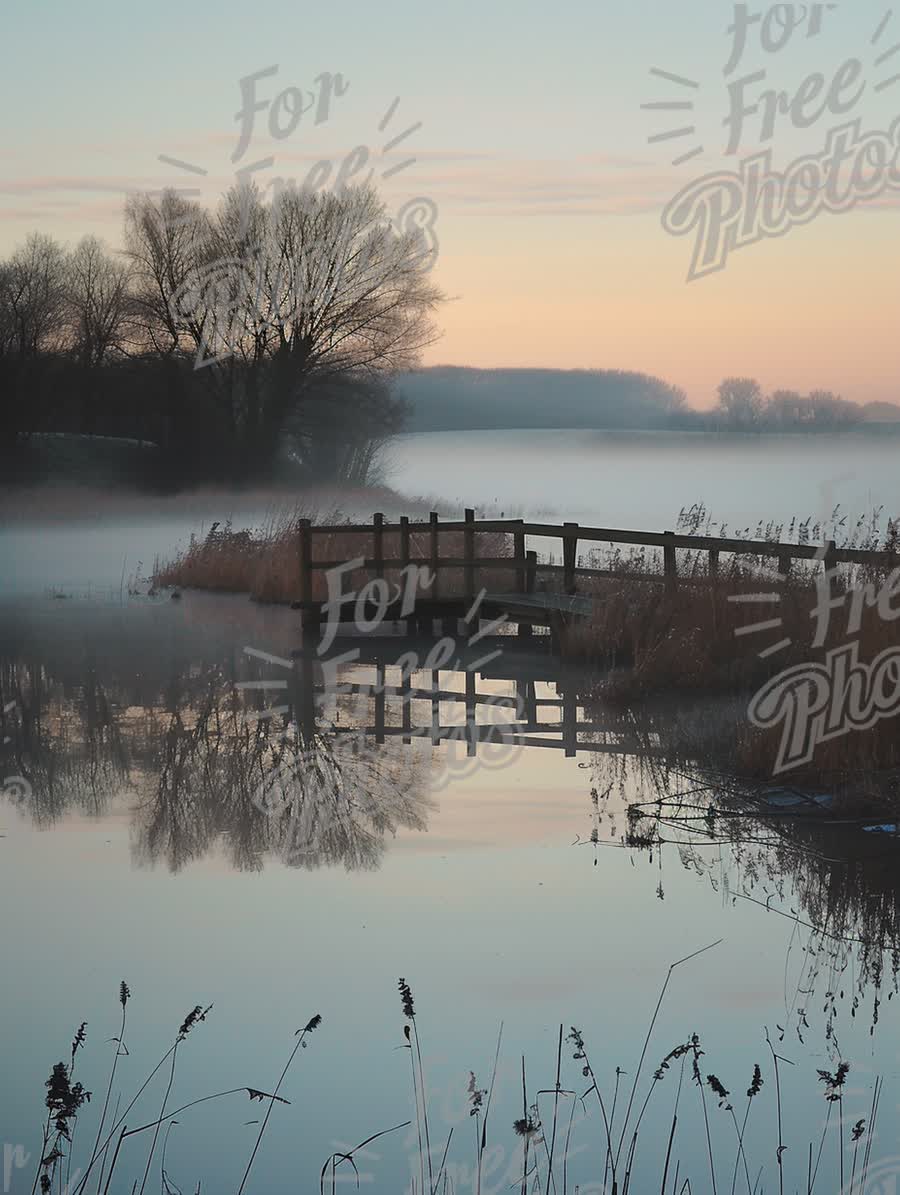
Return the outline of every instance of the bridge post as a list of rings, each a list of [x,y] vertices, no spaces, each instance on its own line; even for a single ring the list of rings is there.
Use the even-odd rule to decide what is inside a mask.
[[[296,656],[293,661],[291,682],[294,716],[303,735],[312,737],[316,729],[315,662],[315,653],[311,645],[300,656]]]
[[[384,570],[383,565],[384,556],[383,545],[383,530],[384,516],[381,512],[373,514],[373,555],[374,569],[376,577],[381,578]]]
[[[709,577],[714,580],[718,578],[719,566],[719,551],[715,549],[710,549],[708,555],[708,569]]]
[[[476,756],[478,737],[476,695],[476,674],[468,667],[466,673],[466,722],[467,758]]]
[[[532,550],[527,552],[526,557],[526,582],[525,593],[530,594],[535,591],[536,578],[537,556],[537,552]]]
[[[792,556],[790,550],[779,553],[778,560],[778,571],[785,580],[790,576],[792,565]]]
[[[374,696],[375,706],[375,738],[377,744],[383,744],[385,740],[386,684],[386,672],[384,662],[380,660],[376,666],[376,687]]]
[[[663,548],[664,554],[664,567],[666,590],[670,593],[674,592],[677,584],[677,571],[675,549],[673,545],[666,543]],[[673,531],[667,531],[663,533],[665,537],[674,537]]]
[[[519,566],[516,571],[516,584],[519,592],[524,593],[526,586],[526,575],[525,564],[526,556],[524,532],[515,532],[513,537],[514,543],[514,558],[519,562]],[[519,520],[520,523],[524,524],[524,520]]]
[[[564,589],[566,593],[570,595],[576,592],[575,571],[577,560],[577,548],[578,540],[577,535],[578,523],[563,523],[564,529],[574,529],[576,534],[563,536]]]
[[[399,521],[400,523],[400,549],[401,567],[405,568],[410,562],[410,539],[409,520],[408,516],[401,516]]]
[[[431,670],[431,741],[432,745],[437,745],[440,741],[440,700],[439,696],[440,674],[438,670]]]
[[[828,540],[825,544],[824,569],[828,572],[835,569],[837,562],[835,558],[835,553],[836,545],[834,540]],[[828,580],[828,588],[829,596],[834,596],[835,584],[835,579],[832,575]]]
[[[410,562],[410,541],[409,520],[408,516],[400,516],[400,563],[401,569],[406,569]],[[411,617],[406,620],[406,629],[408,634],[411,624],[418,632],[419,628],[419,616],[415,608]],[[404,583],[406,578],[408,574],[404,574]]]
[[[431,512],[429,516],[430,556],[430,569],[433,575],[432,590],[431,596],[436,599],[439,595],[439,582],[438,578],[440,563],[439,552],[438,527],[439,517],[436,512]]]
[[[534,592],[537,555],[536,551],[528,551],[525,555],[525,565],[523,571],[524,580],[523,591],[526,595]],[[531,624],[521,620],[518,625],[518,635],[524,637],[533,635],[533,628]]]
[[[411,744],[411,671],[404,666],[401,677],[402,727],[404,732],[402,742],[406,744]]]
[[[562,710],[563,734],[563,740],[566,757],[575,757],[577,748],[577,698],[573,683],[569,679],[562,694],[563,705]]]
[[[311,521],[307,519],[300,519],[298,525],[298,543],[300,576],[299,583],[299,594],[301,606],[301,629],[306,629],[318,624],[318,617],[312,608],[313,592],[312,541]]]
[[[465,588],[465,597],[469,606],[475,599],[475,532],[474,527],[475,513],[473,509],[466,508],[464,514],[466,526],[464,532]]]

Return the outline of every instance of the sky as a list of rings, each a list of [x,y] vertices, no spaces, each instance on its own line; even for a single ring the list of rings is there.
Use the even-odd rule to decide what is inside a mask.
[[[449,298],[437,318],[443,335],[425,352],[425,364],[636,369],[683,386],[694,405],[709,406],[722,376],[755,375],[767,390],[829,388],[857,401],[900,400],[896,366],[897,271],[893,268],[900,190],[888,187],[892,123],[900,118],[900,15],[883,0],[801,5],[729,4],[721,1],[563,0],[552,6],[527,0],[424,6],[405,0],[324,5],[274,0],[252,7],[228,0],[126,5],[110,0],[36,0],[26,5],[7,2],[0,87],[7,116],[0,158],[0,254],[38,228],[72,244],[88,232],[120,247],[124,198],[130,191],[190,186],[212,204],[243,167],[274,159],[253,174],[263,188],[278,177],[304,179],[319,161],[329,163],[327,187],[355,147],[364,147],[390,214],[415,198],[430,201],[439,248],[434,278]],[[823,155],[830,134],[858,119],[859,134],[883,134],[847,154],[833,185],[847,211],[824,211],[823,172],[798,175],[796,220],[753,233],[752,198],[733,189],[743,160],[769,150],[772,171],[786,171],[799,158]],[[673,209],[715,226],[716,203],[747,219],[751,234],[709,273],[690,278],[699,229],[689,223],[675,236]],[[771,128],[764,128],[764,106],[745,116],[730,148],[728,113],[756,104],[766,89],[786,92]],[[239,156],[243,80],[252,76],[256,111],[249,142]],[[291,101],[299,93],[316,99],[291,127]],[[342,77],[315,121],[327,75]],[[682,193],[695,196],[691,204],[669,207]]]

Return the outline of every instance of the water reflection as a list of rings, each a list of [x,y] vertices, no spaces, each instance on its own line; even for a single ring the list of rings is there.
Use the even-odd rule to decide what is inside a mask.
[[[393,744],[376,752],[362,740],[350,740],[352,751],[329,733],[302,731],[287,711],[280,728],[268,720],[249,722],[236,694],[213,692],[196,708],[172,713],[157,738],[154,765],[143,775],[135,815],[134,857],[143,862],[165,860],[173,871],[209,853],[217,843],[225,846],[230,864],[241,870],[259,868],[268,856],[290,866],[308,868],[341,863],[347,870],[376,869],[383,857],[386,837],[399,829],[424,830],[433,804],[427,795],[429,770],[426,761]]]
[[[421,739],[415,751],[395,740],[376,747],[365,737],[341,736],[335,724],[297,722],[291,700],[273,717],[250,709],[240,686],[241,650],[232,643],[226,661],[209,659],[210,642],[186,654],[170,642],[160,658],[158,636],[118,638],[119,654],[110,654],[109,630],[82,642],[84,653],[60,652],[57,636],[32,637],[14,647],[7,641],[0,665],[0,694],[4,711],[0,774],[23,776],[26,786],[9,785],[8,796],[41,827],[51,826],[72,811],[94,816],[128,808],[131,817],[133,858],[140,864],[165,863],[173,872],[214,853],[224,854],[233,868],[255,871],[269,858],[300,869],[340,864],[349,870],[377,868],[389,837],[400,829],[424,831],[434,803],[429,794],[432,750]]]
[[[378,868],[393,834],[426,831],[435,803],[431,791],[444,728],[440,711],[452,709],[453,677],[442,672],[441,700],[422,700],[434,738],[413,734],[398,707],[360,703],[359,691],[311,714],[301,667],[290,669],[276,698],[253,683],[273,677],[273,668],[243,653],[247,642],[262,643],[289,659],[297,631],[289,612],[262,614],[217,599],[214,605],[183,603],[182,608],[96,609],[5,612],[0,628],[0,776],[21,775],[30,789],[9,793],[22,812],[43,828],[69,817],[120,814],[130,819],[134,862],[178,870],[215,855],[241,871],[259,870],[269,860],[302,869],[338,866],[358,870]],[[603,849],[616,846],[652,863],[657,896],[666,901],[672,867],[695,874],[721,903],[793,922],[786,973],[784,1032],[803,1039],[816,1022],[833,1042],[842,1011],[876,1024],[881,1003],[896,993],[900,958],[900,914],[896,841],[840,823],[825,809],[812,816],[761,804],[758,790],[710,768],[707,747],[718,717],[731,716],[722,704],[637,711],[585,706],[572,685],[542,686],[543,673],[525,670],[515,683],[525,699],[505,699],[528,747],[554,748],[562,767],[580,767],[592,796],[590,825],[580,840],[599,867]],[[474,694],[461,676],[455,717],[474,717]],[[376,727],[376,734],[347,734],[355,727]]]
[[[697,733],[689,724],[701,720],[705,739],[715,732],[716,718],[728,718],[728,710],[685,713],[684,709],[657,708],[638,719],[632,710],[609,715],[642,737],[648,749],[619,760],[598,755],[593,771],[591,830],[579,844],[591,846],[597,857],[602,846],[615,846],[644,855],[653,866],[658,899],[666,900],[666,877],[673,865],[703,880],[717,900],[734,908],[753,904],[763,916],[786,918],[794,924],[784,968],[785,1017],[778,1034],[803,1041],[820,1026],[829,1045],[838,1054],[837,1030],[841,1014],[867,1019],[873,1033],[884,1001],[895,997],[900,973],[900,888],[897,867],[900,843],[896,835],[865,830],[859,819],[848,817],[830,794],[808,794],[787,786],[754,784],[712,769],[697,748]]]

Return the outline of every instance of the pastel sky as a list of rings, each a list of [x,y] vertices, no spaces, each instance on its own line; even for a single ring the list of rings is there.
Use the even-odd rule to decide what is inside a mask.
[[[124,4],[119,0],[33,0],[5,6],[2,82],[6,127],[0,158],[0,253],[38,227],[71,243],[90,231],[119,246],[123,200],[128,190],[195,185],[212,203],[238,169],[272,154],[274,165],[256,174],[261,186],[276,176],[302,178],[320,158],[338,164],[354,146],[368,146],[376,175],[413,157],[415,162],[380,183],[390,211],[415,195],[436,203],[440,254],[435,277],[451,299],[439,315],[444,336],[428,351],[425,363],[639,369],[682,385],[696,405],[708,405],[725,374],[756,375],[766,387],[831,388],[859,401],[900,398],[897,374],[898,273],[895,263],[900,194],[888,190],[840,215],[823,212],[809,223],[734,251],[721,271],[688,282],[694,235],[675,237],[662,228],[662,210],[679,191],[713,171],[735,170],[741,158],[768,147],[781,171],[800,155],[822,154],[829,131],[858,117],[863,132],[888,131],[900,114],[900,10],[887,19],[889,0],[846,0],[836,5],[806,5],[804,21],[777,51],[778,17],[801,6],[780,5],[766,27],[770,52],[761,45],[762,22],[751,23],[742,59],[726,77],[736,6],[719,0],[660,0],[458,1],[444,5],[395,0],[315,5],[299,0],[245,4],[232,0]],[[795,92],[813,71],[823,74],[822,98],[848,57],[863,64],[855,86],[833,93],[847,104],[799,129],[782,113],[767,140],[758,115],[748,116],[737,153],[725,158],[729,82],[765,70],[765,79],[745,85],[749,103],[768,87]],[[277,73],[258,80],[258,99],[271,100],[289,86],[311,91],[322,72],[340,73],[350,86],[319,125],[307,111],[289,137],[272,138],[262,109],[248,151],[235,163],[242,78],[276,65]],[[161,155],[204,169],[203,176],[158,160]],[[645,109],[642,104],[675,101],[693,109]],[[657,134],[693,127],[684,137],[652,141]],[[415,126],[407,138],[385,154],[389,141]]]

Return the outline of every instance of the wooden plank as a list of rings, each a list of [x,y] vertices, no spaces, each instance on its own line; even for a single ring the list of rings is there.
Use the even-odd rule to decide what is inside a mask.
[[[404,683],[402,679],[399,685],[384,683],[383,692],[386,697],[398,697],[409,703],[417,701],[428,702],[435,700],[442,702],[464,704],[469,700],[465,692],[443,689],[425,689],[412,686],[411,679]],[[516,699],[512,697],[477,693],[471,699],[477,704],[484,704],[499,708],[516,708]],[[340,690],[342,694],[375,696],[375,683],[340,681]],[[315,692],[324,691],[324,684],[319,680],[315,686]],[[542,700],[540,704],[557,704],[555,699]]]
[[[549,592],[532,594],[492,593],[485,595],[485,603],[502,607],[512,616],[514,610],[523,613],[532,612],[536,613],[547,612],[578,613],[587,616],[593,612],[593,599],[584,595]]]
[[[383,570],[395,568],[400,569],[407,564],[424,565],[433,568],[431,556],[415,556],[411,554],[407,560],[401,556],[389,558],[356,558],[362,561],[360,568],[375,570],[379,567]],[[520,564],[514,558],[508,557],[477,558],[477,568],[487,567],[514,571],[520,569]],[[325,571],[338,567],[346,567],[353,561],[349,559],[312,562],[313,571]],[[466,557],[447,557],[438,559],[438,568],[465,568],[469,562]],[[547,566],[541,565],[540,568],[555,567],[562,571],[561,566]]]

